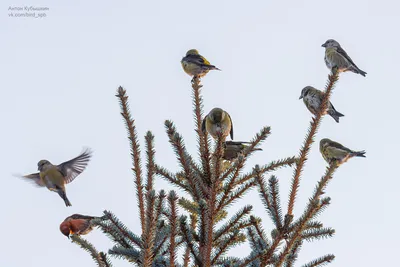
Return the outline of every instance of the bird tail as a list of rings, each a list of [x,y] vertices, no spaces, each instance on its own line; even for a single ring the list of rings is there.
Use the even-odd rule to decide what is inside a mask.
[[[353,156],[362,157],[367,157],[363,154],[367,153],[364,151],[354,151],[350,154]]]
[[[344,116],[345,115],[335,110],[333,110],[328,112],[331,117],[338,123],[339,123],[339,118]]]
[[[362,70],[357,67],[352,67],[351,70],[353,72],[361,75],[365,77],[367,73],[366,72]]]
[[[64,190],[60,189],[57,190],[57,191],[59,195],[64,201],[66,206],[69,207],[67,206],[72,206],[72,205],[68,199]]]
[[[222,70],[213,65],[208,65],[209,69],[212,70],[217,70],[221,71]]]

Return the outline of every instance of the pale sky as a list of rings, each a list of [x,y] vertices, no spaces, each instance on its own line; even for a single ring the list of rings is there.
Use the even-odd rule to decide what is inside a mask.
[[[96,266],[89,254],[74,244],[59,232],[59,223],[73,213],[100,215],[104,209],[110,210],[136,233],[140,232],[128,141],[115,92],[120,84],[127,90],[143,150],[145,132],[150,129],[155,135],[156,161],[173,172],[179,169],[164,129],[164,120],[172,119],[183,136],[190,152],[196,155],[196,141],[192,111],[190,77],[183,72],[180,61],[188,49],[195,48],[223,71],[210,72],[203,80],[203,90],[205,113],[217,106],[227,110],[232,117],[236,140],[249,140],[265,125],[272,126],[272,134],[247,164],[246,171],[254,166],[297,154],[302,144],[311,116],[299,97],[302,88],[308,85],[323,89],[329,72],[323,60],[324,50],[320,45],[330,38],[336,39],[361,69],[368,73],[366,78],[352,73],[342,74],[331,99],[336,109],[345,115],[338,124],[330,117],[324,117],[302,178],[294,216],[299,216],[326,166],[317,146],[321,138],[328,137],[355,150],[367,150],[366,157],[351,159],[338,170],[326,191],[332,203],[319,219],[327,226],[336,228],[334,238],[304,244],[296,267],[329,252],[337,256],[331,266],[392,266],[397,259],[400,235],[397,226],[400,219],[398,211],[400,181],[396,174],[398,143],[398,63],[400,59],[398,48],[399,4],[396,0],[366,1],[224,1],[62,1],[9,1],[0,2],[1,64],[0,120],[3,126],[0,136],[0,174],[3,182],[0,188],[1,218],[0,267],[38,266],[44,267]],[[60,196],[43,188],[37,188],[11,174],[36,172],[39,159],[47,159],[56,165],[79,154],[84,146],[92,147],[94,154],[86,170],[72,183],[67,185],[67,194],[73,206],[66,208]],[[264,229],[269,233],[272,225],[254,189],[233,206],[234,211],[249,203],[254,206],[253,212],[264,219]],[[9,7],[48,7],[45,18],[9,17]],[[282,206],[286,211],[292,168],[275,172],[280,182]],[[106,251],[114,245],[97,229],[85,237],[100,251]],[[246,246],[234,248],[229,255],[246,257],[251,250]],[[155,188],[169,190],[173,188],[158,177]],[[112,258],[115,267],[132,266],[126,262]]]

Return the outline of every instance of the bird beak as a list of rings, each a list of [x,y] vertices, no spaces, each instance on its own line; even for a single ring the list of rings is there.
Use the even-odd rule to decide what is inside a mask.
[[[304,98],[303,97],[302,94],[299,98],[300,99]]]
[[[326,47],[326,43],[325,43],[320,46],[322,47]]]

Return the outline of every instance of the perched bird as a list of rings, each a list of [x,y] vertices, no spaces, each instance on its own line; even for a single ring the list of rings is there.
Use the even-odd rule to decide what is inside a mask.
[[[87,216],[79,214],[73,214],[65,219],[60,225],[60,229],[61,233],[69,238],[70,233],[71,234],[82,235],[86,235],[87,234],[93,230],[92,220],[95,219],[102,219],[106,217],[99,217]]]
[[[316,115],[318,112],[324,96],[324,92],[321,91],[311,86],[307,86],[302,89],[300,98],[298,99],[303,99],[303,101],[307,108],[312,114]],[[344,115],[337,111],[334,107],[331,102],[329,102],[328,107],[328,108],[323,114],[323,115],[328,114],[338,123],[339,123],[339,118],[344,116]]]
[[[219,69],[213,65],[211,65],[209,61],[199,54],[197,50],[196,49],[192,49],[188,51],[187,50],[186,56],[182,58],[181,63],[182,66],[185,72],[189,75],[194,77],[196,76],[201,78],[202,77],[206,75],[209,71],[210,70],[221,70]]]
[[[202,124],[202,128],[203,134],[206,130],[214,139],[218,139],[218,133],[220,133],[224,139],[229,135],[233,141],[233,124],[230,115],[225,111],[220,108],[213,108],[205,117],[203,120]]]
[[[347,54],[337,41],[332,39],[328,39],[321,47],[325,47],[325,62],[327,67],[331,70],[334,68],[337,68],[339,72],[343,72],[350,71],[361,75],[365,77],[367,73],[357,67],[357,66]]]
[[[359,157],[365,157],[365,151],[354,151],[338,143],[327,138],[325,138],[320,141],[320,151],[324,159],[330,164],[336,161],[339,165],[346,162],[349,159],[356,156]]]
[[[249,146],[244,144],[250,144],[250,142],[232,141],[225,141],[224,146],[224,150],[223,159],[228,160],[233,160],[237,158],[237,157]],[[260,148],[256,148],[253,150],[258,150],[262,151],[262,149]]]
[[[64,201],[66,206],[72,206],[70,202],[67,197],[65,189],[65,185],[71,182],[80,174],[84,171],[91,157],[91,153],[90,149],[86,149],[78,156],[68,161],[62,163],[58,165],[54,165],[47,160],[40,160],[37,165],[40,172],[22,176],[22,178],[26,178],[27,181],[30,181],[40,187],[44,187],[45,186],[51,191],[57,192]]]

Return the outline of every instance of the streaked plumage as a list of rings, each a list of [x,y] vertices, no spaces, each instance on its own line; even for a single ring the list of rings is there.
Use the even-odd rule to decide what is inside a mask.
[[[91,157],[91,153],[92,153],[90,149],[86,149],[78,156],[68,161],[62,163],[58,165],[53,165],[47,160],[40,160],[38,163],[38,170],[41,172],[22,176],[27,181],[32,182],[39,187],[47,187],[50,191],[57,192],[64,201],[67,206],[71,206],[71,204],[67,197],[65,189],[65,185],[71,182],[80,174],[84,171]]]
[[[229,134],[231,138],[233,141],[233,124],[230,115],[225,111],[220,108],[213,108],[205,117],[203,120],[202,125],[202,130],[203,132],[207,131],[214,139],[217,139],[218,133],[220,132],[224,140]]]
[[[348,55],[338,42],[332,39],[329,39],[321,46],[326,48],[325,51],[325,62],[327,67],[331,70],[336,67],[338,68],[338,71],[342,72],[351,71],[355,73],[359,74],[365,77],[367,73],[360,69],[358,67]]]
[[[199,54],[197,50],[196,49],[192,49],[188,51],[187,50],[186,56],[182,58],[181,63],[182,66],[184,70],[188,75],[193,76],[202,77],[206,75],[209,71],[210,70],[221,70],[219,69],[213,65],[211,65],[209,61]]]
[[[303,101],[307,108],[312,114],[316,115],[318,112],[324,96],[324,92],[321,91],[311,86],[307,86],[302,89],[301,95],[298,99],[303,99]],[[329,102],[327,111],[326,111],[322,114],[329,114],[338,124],[339,122],[339,118],[344,116],[344,115],[337,111],[334,107],[331,102]]]
[[[233,160],[237,158],[244,150],[244,149],[248,147],[249,146],[245,144],[251,144],[250,142],[232,141],[225,141],[224,146],[224,150],[223,159],[228,160]],[[263,149],[257,148],[253,149],[255,150],[259,150],[261,151]]]
[[[89,216],[78,214],[73,214],[65,219],[60,225],[60,229],[61,233],[69,238],[70,233],[71,234],[81,235],[85,235],[87,234],[93,230],[92,220],[100,217]]]
[[[320,151],[324,159],[330,164],[334,162],[338,163],[339,165],[346,162],[349,159],[356,156],[357,157],[365,157],[365,151],[354,151],[346,147],[345,147],[339,143],[331,140],[327,138],[325,138],[320,141]]]

